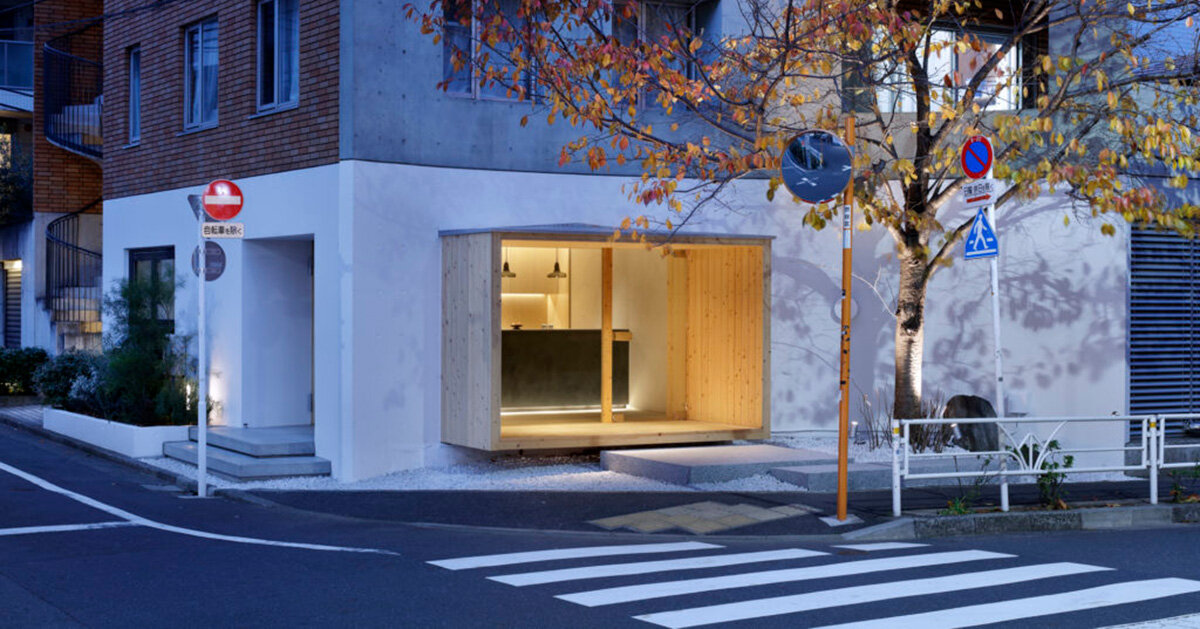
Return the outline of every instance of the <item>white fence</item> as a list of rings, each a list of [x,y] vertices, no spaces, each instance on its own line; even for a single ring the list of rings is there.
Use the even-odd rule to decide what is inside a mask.
[[[893,420],[892,494],[893,514],[898,517],[901,512],[901,488],[903,480],[994,477],[1000,481],[1001,511],[1009,511],[1008,477],[1036,477],[1047,473],[1044,464],[1056,462],[1061,464],[1066,456],[1097,453],[1121,453],[1121,465],[1094,464],[1086,467],[1057,468],[1056,473],[1117,472],[1144,470],[1148,472],[1150,502],[1157,505],[1159,469],[1198,467],[1195,461],[1168,462],[1168,453],[1197,445],[1168,444],[1164,429],[1166,422],[1200,421],[1200,413],[1141,416],[1049,417],[910,419]],[[956,462],[965,457],[962,452],[913,452],[910,446],[914,426],[961,426],[965,424],[993,424],[997,427],[999,450],[971,452],[970,457],[997,463],[997,469],[980,468],[944,470],[914,470],[912,464],[928,461],[945,461]],[[1109,447],[1072,448],[1062,444],[1057,448],[1050,447],[1064,427],[1085,424],[1121,423],[1123,427],[1132,422],[1141,422],[1141,438],[1128,445]]]

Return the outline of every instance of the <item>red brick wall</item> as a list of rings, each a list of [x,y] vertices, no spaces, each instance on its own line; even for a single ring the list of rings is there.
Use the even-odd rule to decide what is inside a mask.
[[[103,10],[103,0],[49,0],[35,5],[34,19],[38,29],[35,34],[34,75],[35,102],[33,121],[34,129],[33,151],[34,185],[33,203],[35,211],[50,212],[67,212],[76,210],[99,198],[102,192],[102,172],[100,166],[89,159],[50,144],[45,138],[40,100],[42,81],[42,45],[49,40],[82,27],[81,23],[61,24],[101,14]],[[71,52],[90,59],[100,60],[100,29],[96,28],[74,42],[77,47]],[[99,205],[91,211],[100,212]],[[51,28],[46,27],[59,24],[63,25]]]
[[[104,198],[115,198],[186,186],[200,185],[217,178],[235,179],[332,163],[338,161],[338,118],[339,0],[300,0],[300,75],[298,108],[257,116],[256,91],[256,0],[212,0],[204,2],[169,3],[160,8],[108,19],[105,25]],[[217,16],[219,27],[218,125],[214,128],[185,133],[183,129],[184,27],[209,16]],[[136,44],[141,48],[141,139],[137,146],[128,146],[128,49]],[[146,4],[144,0],[109,0],[106,10],[111,13]]]

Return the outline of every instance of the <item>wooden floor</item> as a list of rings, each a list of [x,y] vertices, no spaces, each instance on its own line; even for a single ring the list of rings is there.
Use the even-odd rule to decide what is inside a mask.
[[[537,414],[504,414],[501,419],[501,449],[535,449],[690,443],[763,438],[766,434],[762,430],[727,424],[693,421],[670,420],[661,414],[642,411],[624,413],[624,421],[608,423],[600,422],[600,412],[557,415]]]

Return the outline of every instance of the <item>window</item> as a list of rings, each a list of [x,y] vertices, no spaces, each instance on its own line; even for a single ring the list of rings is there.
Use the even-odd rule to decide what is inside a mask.
[[[261,0],[258,5],[258,109],[271,110],[295,104],[298,100],[299,66],[299,25],[298,0]]]
[[[483,20],[489,21],[500,13],[514,29],[525,29],[525,19],[517,17],[518,0],[443,0],[444,29],[443,38],[443,79],[448,93],[479,98],[514,100],[519,98],[516,87],[523,89],[527,98],[534,101],[536,84],[532,72],[514,78],[515,66],[511,59],[512,42],[501,41],[491,48],[480,43],[476,14],[481,15]],[[481,86],[481,82],[488,67],[507,72],[500,79]]]
[[[151,288],[152,293],[156,298],[154,306],[157,313],[157,319],[162,322],[165,333],[174,333],[174,301],[175,277],[174,246],[164,246],[129,250],[129,277],[131,281],[146,282]]]
[[[128,59],[128,141],[131,145],[140,141],[140,108],[141,102],[140,47],[135,46],[129,50]]]
[[[688,34],[698,34],[701,30],[700,26],[705,22],[713,3],[691,3],[651,1],[633,3],[619,0],[614,5],[613,33],[622,45],[628,46],[640,41],[664,44]],[[696,79],[695,66],[688,60],[680,68],[688,79]],[[633,16],[626,16],[626,11],[632,5]]]
[[[956,101],[962,97],[966,86],[973,80],[979,70],[1007,41],[1004,35],[980,31],[965,34],[979,42],[978,50],[969,45],[964,47],[958,44],[963,36],[952,30],[935,28],[930,31],[927,42],[929,53],[926,68],[930,83],[931,107],[935,109],[939,103],[951,98]],[[980,83],[975,93],[974,102],[984,109],[990,111],[1019,109],[1022,101],[1021,81],[1022,61],[1019,46],[1014,46],[1003,56],[998,64]],[[879,108],[885,112],[916,112],[916,94],[902,60],[878,65],[867,70],[873,73]],[[847,101],[844,105],[847,109],[862,110],[869,108],[869,94],[861,76],[852,72],[847,75],[844,85]],[[948,78],[955,87],[945,87]]]
[[[184,124],[185,129],[213,126],[217,123],[218,109],[218,23],[216,18],[210,18],[187,28],[185,34],[185,101]]]

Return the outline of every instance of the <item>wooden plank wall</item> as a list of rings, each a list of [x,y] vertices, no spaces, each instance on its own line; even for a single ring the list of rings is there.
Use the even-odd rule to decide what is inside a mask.
[[[687,408],[687,378],[688,264],[686,251],[674,251],[668,259],[667,276],[667,387],[666,416],[671,420],[684,420],[688,419]]]
[[[442,442],[486,450],[497,449],[500,437],[500,314],[499,237],[490,232],[442,237],[443,280],[442,285]]]
[[[692,249],[687,252],[687,359],[686,392],[688,419],[764,429],[764,342],[764,276],[763,249],[759,247],[723,247],[710,249]]]

